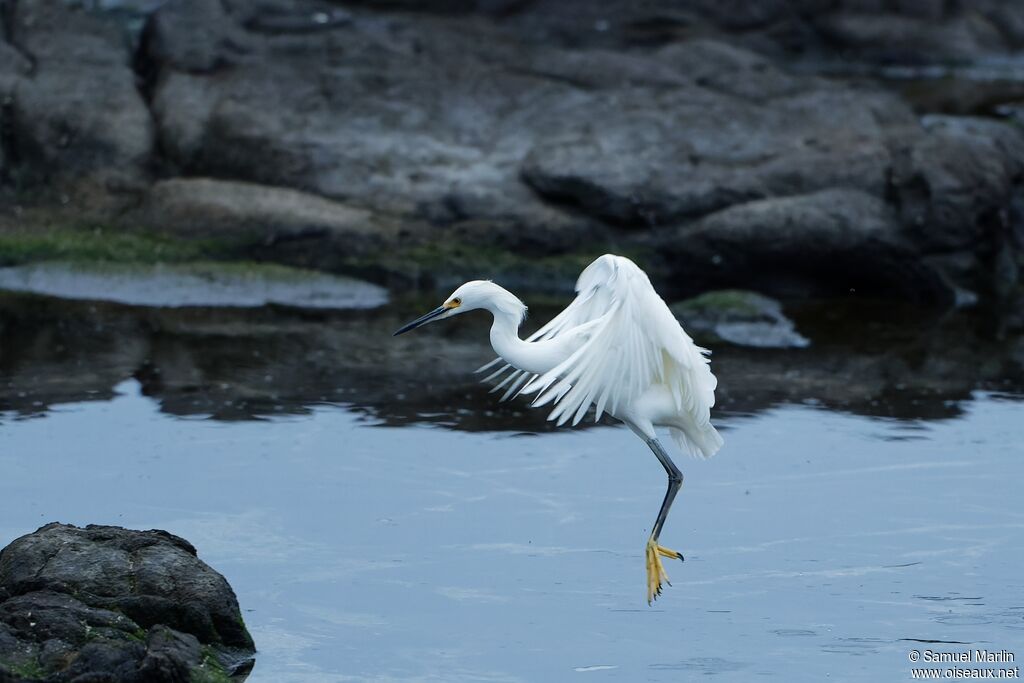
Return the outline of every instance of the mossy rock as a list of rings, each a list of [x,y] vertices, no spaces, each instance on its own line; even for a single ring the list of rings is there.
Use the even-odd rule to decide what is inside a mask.
[[[731,289],[710,291],[689,299],[674,303],[669,307],[686,329],[704,344],[724,343],[761,348],[800,348],[808,346],[810,342],[796,331],[794,323],[784,315],[781,304],[776,300],[753,291]]]

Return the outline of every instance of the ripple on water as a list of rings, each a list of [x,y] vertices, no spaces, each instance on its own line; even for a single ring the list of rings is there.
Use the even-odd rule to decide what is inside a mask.
[[[848,638],[840,638],[835,641],[825,645],[820,649],[824,652],[835,654],[844,654],[858,656],[873,654],[877,654],[881,646],[883,646],[889,642],[878,638],[858,637],[852,637]]]
[[[655,670],[694,671],[711,674],[738,671],[748,667],[749,663],[715,657],[691,658],[674,663],[660,663],[652,664],[648,667]]]

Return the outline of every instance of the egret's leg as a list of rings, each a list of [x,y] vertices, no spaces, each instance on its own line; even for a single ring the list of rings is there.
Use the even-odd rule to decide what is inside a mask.
[[[646,548],[647,581],[648,604],[652,602],[662,591],[662,582],[670,584],[661,561],[661,557],[683,560],[683,556],[679,553],[659,545],[658,539],[675,497],[682,485],[683,475],[673,462],[658,440],[654,438],[646,441],[666,471],[668,478],[668,487]]]

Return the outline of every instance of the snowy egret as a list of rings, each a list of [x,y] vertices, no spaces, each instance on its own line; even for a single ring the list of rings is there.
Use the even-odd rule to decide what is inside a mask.
[[[439,307],[396,331],[396,336],[426,324],[477,309],[487,310],[494,316],[489,339],[499,357],[477,372],[500,366],[483,381],[499,380],[493,391],[504,389],[503,401],[520,394],[534,394],[533,407],[554,404],[548,419],[577,425],[593,406],[596,422],[605,412],[621,421],[646,442],[668,474],[668,488],[645,548],[648,604],[657,597],[668,579],[660,557],[683,560],[682,554],[659,545],[658,540],[670,508],[684,478],[657,437],[655,427],[666,427],[682,451],[708,458],[720,448],[723,440],[709,420],[717,381],[709,368],[708,351],[697,346],[676,320],[641,268],[625,257],[607,254],[598,258],[583,271],[576,284],[577,297],[566,309],[524,341],[517,334],[528,307],[512,293],[489,281],[465,282]]]

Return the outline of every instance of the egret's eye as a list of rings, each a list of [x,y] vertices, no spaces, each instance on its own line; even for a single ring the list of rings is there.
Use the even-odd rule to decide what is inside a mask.
[[[455,306],[459,306],[462,302],[461,298],[455,298],[451,301]]]

